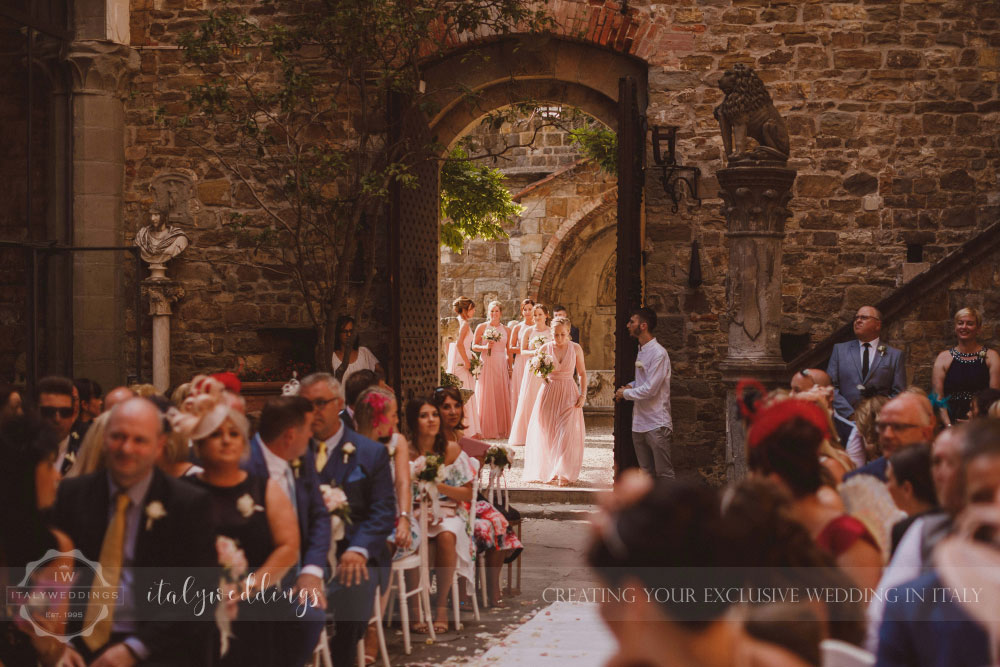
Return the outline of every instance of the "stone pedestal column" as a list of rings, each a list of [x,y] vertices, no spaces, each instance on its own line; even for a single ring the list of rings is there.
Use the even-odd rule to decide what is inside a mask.
[[[746,475],[746,464],[743,431],[734,390],[738,379],[746,377],[757,379],[770,389],[787,381],[787,370],[780,353],[782,254],[785,220],[791,215],[787,208],[796,172],[781,162],[743,161],[716,172],[727,221],[730,251],[727,284],[728,353],[721,367],[727,387],[727,438],[726,467],[728,480],[738,480]]]
[[[125,120],[124,100],[131,75],[138,71],[139,59],[137,52],[125,45],[99,40],[81,40],[72,43],[66,56],[73,83],[73,246],[122,246],[122,198],[125,162],[124,154]],[[106,387],[122,384],[126,379],[125,336],[125,304],[127,300],[122,272],[125,258],[120,252],[80,252],[73,255],[73,298],[74,376],[93,378]]]
[[[149,298],[149,315],[153,317],[152,340],[153,374],[153,385],[161,392],[166,392],[170,385],[170,317],[172,313],[172,304],[184,296],[184,290],[175,282],[165,276],[165,265],[160,263],[150,263],[151,276],[143,281],[143,287]]]

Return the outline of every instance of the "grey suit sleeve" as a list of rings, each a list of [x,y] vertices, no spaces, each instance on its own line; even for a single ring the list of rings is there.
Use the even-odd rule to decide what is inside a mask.
[[[839,357],[840,351],[839,347],[835,346],[828,365],[827,372],[835,389],[834,402],[834,411],[845,418],[849,418],[854,413],[854,409],[840,391],[841,382],[839,368]]]
[[[892,386],[890,396],[895,396],[903,392],[907,386],[906,381],[905,356],[903,350],[898,350],[894,365],[894,372]]]

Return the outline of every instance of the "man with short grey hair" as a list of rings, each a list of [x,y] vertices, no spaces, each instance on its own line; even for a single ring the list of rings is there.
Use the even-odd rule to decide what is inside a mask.
[[[884,405],[875,422],[883,455],[866,465],[847,473],[844,477],[845,481],[854,475],[867,474],[875,476],[884,482],[887,481],[887,473],[888,457],[903,447],[920,443],[930,443],[934,436],[934,421],[931,404],[927,398],[916,393],[904,392]]]

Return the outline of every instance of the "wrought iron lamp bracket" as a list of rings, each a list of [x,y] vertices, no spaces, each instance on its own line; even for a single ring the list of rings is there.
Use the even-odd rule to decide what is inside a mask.
[[[698,192],[698,184],[701,172],[699,167],[681,165],[677,163],[675,154],[677,126],[652,126],[652,142],[654,167],[661,170],[661,184],[673,203],[672,212],[676,213],[679,208],[679,203],[683,193],[683,184],[686,184],[692,198],[701,206],[701,199]],[[661,144],[664,140],[666,144],[666,154],[661,153]]]

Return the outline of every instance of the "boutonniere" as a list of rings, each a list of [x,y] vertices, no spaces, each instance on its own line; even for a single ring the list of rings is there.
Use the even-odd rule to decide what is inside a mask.
[[[342,449],[343,453],[343,460],[344,464],[348,463],[350,456],[353,455],[356,450],[356,448],[352,443],[348,442],[343,445]]]
[[[74,431],[72,431],[70,435],[70,438],[74,440],[79,440],[80,436],[78,432]]]
[[[987,351],[985,347],[984,346],[977,354],[977,355],[981,360],[985,360],[987,356]]]
[[[637,360],[635,363],[635,367],[640,369],[644,369],[645,367],[643,363],[643,362]]]
[[[153,522],[167,516],[167,513],[163,505],[160,501],[152,501],[145,507],[145,514],[147,518],[146,525],[146,531],[152,530]]]
[[[264,511],[265,508],[255,503],[252,497],[248,492],[237,499],[236,506],[239,513],[245,518],[250,518],[255,512]]]
[[[75,463],[76,455],[76,451],[67,451],[64,457],[64,461],[70,464]]]
[[[878,346],[877,351],[880,355],[885,355],[887,351],[887,346],[884,344],[882,344]]]
[[[290,462],[293,472],[294,479],[298,479],[300,476],[301,467],[302,463],[301,458],[297,458]]]

